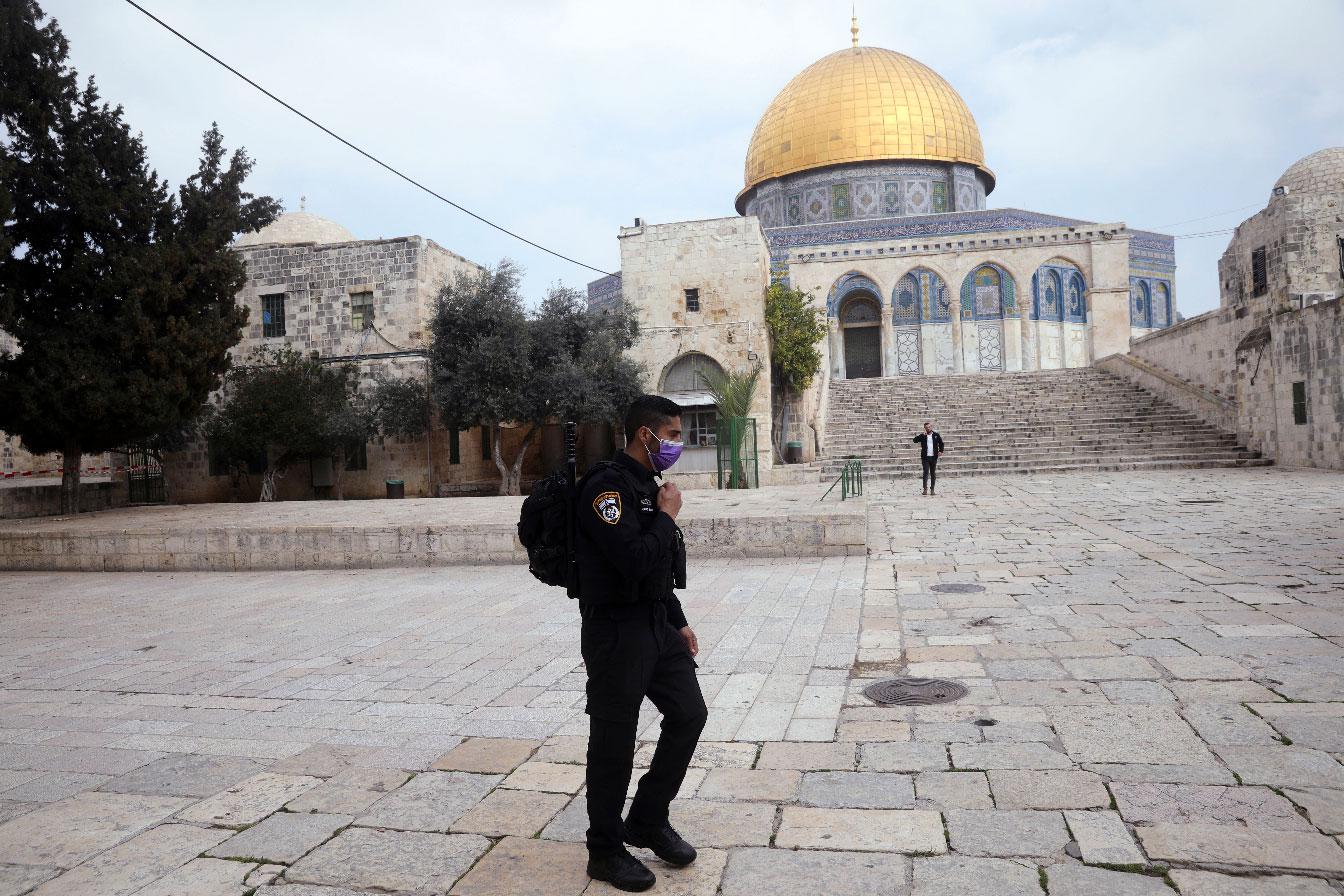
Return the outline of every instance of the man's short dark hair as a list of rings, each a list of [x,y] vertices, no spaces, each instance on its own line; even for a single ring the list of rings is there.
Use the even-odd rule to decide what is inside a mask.
[[[681,416],[682,410],[679,405],[667,398],[657,395],[647,394],[639,397],[632,403],[625,416],[624,424],[627,441],[633,441],[640,427],[648,427],[655,432],[673,419]]]

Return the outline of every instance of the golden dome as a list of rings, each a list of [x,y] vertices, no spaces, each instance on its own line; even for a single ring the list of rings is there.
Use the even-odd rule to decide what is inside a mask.
[[[985,166],[979,130],[967,106],[952,86],[933,70],[908,56],[881,48],[855,46],[825,56],[795,76],[772,101],[753,132],[746,158],[744,188],[737,199],[740,208],[744,194],[763,181],[800,171],[832,165],[879,160],[924,160],[965,163],[976,167],[988,177],[987,189],[992,189],[995,175]]]

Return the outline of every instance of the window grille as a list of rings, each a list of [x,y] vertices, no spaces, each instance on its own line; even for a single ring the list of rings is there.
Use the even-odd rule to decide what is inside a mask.
[[[263,338],[282,337],[286,335],[285,322],[285,294],[262,295],[262,310]]]
[[[1268,291],[1266,261],[1266,251],[1264,246],[1252,251],[1251,263],[1253,287],[1252,292],[1253,296],[1259,296],[1264,294]]]
[[[700,312],[700,297],[698,288],[686,288],[684,292],[686,311],[691,312]]]

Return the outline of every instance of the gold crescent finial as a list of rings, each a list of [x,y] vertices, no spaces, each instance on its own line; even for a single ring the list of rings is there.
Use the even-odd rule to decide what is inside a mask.
[[[857,23],[856,8],[852,3],[851,29],[852,39],[852,46],[856,48],[858,47],[858,36],[859,28]]]

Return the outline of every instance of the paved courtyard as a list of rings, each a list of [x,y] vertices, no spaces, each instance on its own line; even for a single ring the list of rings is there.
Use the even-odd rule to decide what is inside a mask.
[[[909,482],[868,484],[868,557],[696,562],[685,601],[702,645],[700,676],[712,714],[673,821],[702,851],[694,867],[675,871],[648,857],[665,894],[966,894],[1078,896],[1339,896],[1344,859],[1344,475],[1264,470],[948,479],[938,499],[921,498]],[[516,567],[215,573],[0,574],[0,895],[339,896],[368,893],[569,894],[614,892],[583,875],[583,687],[575,606]],[[861,695],[867,683],[897,673],[958,679],[970,695],[941,707],[881,708]],[[658,721],[649,714],[635,764],[647,764]]]

